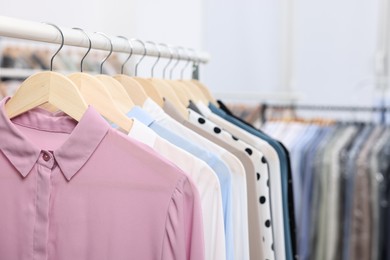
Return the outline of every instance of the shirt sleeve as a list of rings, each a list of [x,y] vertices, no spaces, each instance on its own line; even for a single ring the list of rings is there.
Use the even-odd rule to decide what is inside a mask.
[[[185,175],[183,177],[179,182],[172,196],[172,199],[169,206],[167,219],[166,222],[166,230],[162,250],[162,260],[205,260],[203,226],[199,194],[196,188]]]

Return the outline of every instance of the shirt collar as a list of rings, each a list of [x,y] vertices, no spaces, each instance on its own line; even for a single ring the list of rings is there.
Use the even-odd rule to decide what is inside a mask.
[[[212,114],[213,114],[212,110],[204,104],[201,102],[199,102],[196,104],[198,108],[204,116],[208,117]]]
[[[145,125],[149,127],[155,120],[154,121],[153,117],[140,107],[139,106],[135,106],[125,115],[130,118],[134,118],[136,119]]]
[[[169,117],[160,106],[151,99],[149,98],[147,98],[144,103],[143,105],[143,109],[158,122],[165,119],[169,118]]]
[[[189,121],[191,121],[195,122],[204,119],[202,120],[207,121],[207,119],[200,114],[195,111],[194,111],[190,109],[189,110]]]
[[[15,118],[11,121],[6,114],[5,109],[5,104],[10,98],[3,99],[0,103],[0,137],[0,149],[23,177],[27,176],[40,156],[41,150],[33,144],[18,130],[14,124],[18,124],[29,127],[45,131],[70,133],[68,139],[64,142],[62,146],[53,152],[56,162],[68,181],[75,175],[88,160],[108,132],[109,126],[99,114],[90,106],[78,123],[63,113],[56,113],[54,114],[40,108],[36,108],[28,111]]]
[[[163,108],[164,112],[175,120],[179,122],[180,123],[184,123],[186,120],[179,112],[174,106],[171,102],[166,99],[164,101]]]
[[[158,135],[151,129],[144,124],[134,118],[133,121],[133,125],[131,129],[128,134],[128,136],[133,138],[153,148],[155,145]]]
[[[190,99],[188,108],[196,112],[201,115],[202,114],[197,105],[191,100]]]

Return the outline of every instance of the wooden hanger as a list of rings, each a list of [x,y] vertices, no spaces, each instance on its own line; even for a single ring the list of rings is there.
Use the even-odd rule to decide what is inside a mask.
[[[64,44],[64,37],[62,32],[59,27],[53,24],[48,24],[54,27],[60,32],[62,39],[61,46],[51,58],[50,67],[50,71],[43,72],[39,72],[27,78],[21,85],[14,95],[5,105],[5,109],[8,116],[12,118],[25,112],[31,109],[47,103],[59,109],[79,122],[88,107],[86,102],[75,84],[66,77],[58,73],[52,71],[54,58],[62,48]]]
[[[98,76],[94,76],[101,81],[104,85],[107,91],[109,92],[115,103],[122,112],[126,114],[127,113],[136,105],[134,103],[127,93],[122,85],[114,78],[110,76],[106,75],[96,75]]]
[[[188,118],[188,112],[187,108],[189,104],[189,101],[187,97],[181,93],[176,93],[172,86],[164,80],[160,79],[153,78],[149,79],[154,86],[156,90],[160,93],[160,96],[164,99],[169,100],[183,117]]]
[[[206,104],[208,104],[208,100],[207,99],[201,91],[189,81],[187,80],[183,80],[184,71],[185,71],[191,60],[189,55],[186,49],[182,47],[177,47],[178,60],[182,59],[181,58],[179,50],[182,50],[187,53],[186,63],[181,70],[180,76],[181,80],[169,80],[168,83],[172,86],[173,86],[177,94],[178,92],[176,91],[180,91],[183,93],[187,96],[189,100],[191,100],[195,102],[199,102],[200,101]],[[176,62],[175,67],[177,64]]]
[[[209,89],[209,88],[199,81],[194,79],[193,79],[189,81],[194,84],[194,85],[198,87],[198,88],[204,95],[208,101],[218,107],[219,106],[216,100],[212,95]]]
[[[119,74],[114,76],[113,76],[123,87],[126,92],[131,99],[134,103],[134,104],[142,107],[148,97],[142,86],[138,81],[133,78],[123,74]]]
[[[64,76],[58,73],[50,71],[39,72],[29,77],[24,81],[10,100],[5,105],[5,109],[9,118],[12,118],[41,105],[48,103],[54,106],[79,122],[88,107],[87,102],[84,100],[82,95],[74,83]]]
[[[148,97],[147,93],[144,90],[141,84],[136,80],[126,75],[124,75],[124,67],[125,65],[131,57],[133,53],[133,46],[130,40],[123,36],[116,36],[119,38],[125,39],[128,43],[130,48],[129,55],[122,65],[121,66],[121,74],[120,74],[113,76],[123,87],[123,89],[124,89],[135,104],[142,107]],[[158,102],[158,97],[154,97],[155,98]]]
[[[175,94],[180,100],[183,105],[187,108],[189,105],[190,100],[197,102],[201,100],[208,103],[205,99],[202,95],[201,93],[194,91],[186,84],[182,81],[178,80],[166,80],[162,81],[164,84],[169,85],[169,88],[173,90]],[[176,63],[171,69],[170,74],[171,79],[172,77],[172,72],[173,70],[177,65],[181,59],[180,54],[181,53],[177,52],[178,56],[178,59]],[[172,59],[172,50],[166,45],[165,46],[169,49]],[[182,69],[181,75],[183,75],[183,72],[186,66]],[[179,47],[178,49],[182,49],[184,48]],[[189,60],[188,59],[187,66],[189,62]],[[165,68],[164,70],[164,76],[165,74]]]
[[[168,84],[169,86],[175,93],[180,100],[182,104],[186,107],[188,107],[190,102],[190,100],[194,100],[195,97],[183,86],[177,81],[175,80],[164,80],[163,84]]]
[[[179,83],[178,85],[177,81],[173,80],[159,79],[161,80],[155,80],[157,83],[162,85],[170,91],[173,92],[176,97],[177,97],[181,104],[180,104],[176,106],[181,106],[183,105],[186,109],[189,105],[189,102],[192,97],[191,93],[188,93],[187,89],[183,88],[180,88]],[[173,58],[173,53],[171,48],[166,44],[159,44],[164,46],[168,49],[170,53],[170,57],[169,61],[164,68],[163,73],[163,78],[165,78],[167,68],[171,62]],[[176,62],[170,71],[170,78],[172,78],[172,74],[173,70],[177,65],[180,61],[181,58],[179,54]],[[185,112],[188,114],[188,111]]]
[[[209,102],[214,104],[214,105],[218,106],[217,102],[209,90],[209,88],[196,79],[191,79],[193,80],[185,80],[186,85],[191,87],[191,91],[195,94],[195,96],[204,102],[208,105]],[[193,49],[189,49],[186,51],[192,51],[195,55],[196,57],[197,53]],[[197,65],[198,67],[199,61],[197,57],[195,61]],[[185,66],[182,71],[182,75],[185,68]]]
[[[148,43],[155,45],[156,48],[158,52],[158,56],[157,59],[152,67],[151,72],[152,76],[150,80],[160,94],[164,98],[170,101],[183,117],[188,118],[188,112],[187,108],[189,104],[188,100],[185,95],[182,95],[182,93],[178,93],[173,89],[171,85],[167,80],[154,78],[154,69],[158,62],[161,56],[161,51],[158,44],[149,41]],[[170,60],[168,64],[168,66],[170,62],[173,57],[171,52]]]
[[[161,107],[164,105],[164,101],[163,97],[160,93],[160,92],[156,90],[155,85],[154,85],[148,80],[144,78],[137,77],[133,77],[134,80],[141,85],[144,91],[147,95],[150,98]]]
[[[164,103],[164,99],[169,100],[182,115],[187,118],[188,116],[188,112],[185,106],[183,105],[170,86],[160,80],[153,78],[154,72],[154,68],[158,61],[159,61],[161,52],[158,49],[159,54],[157,59],[151,70],[152,78],[148,79],[136,77],[133,78],[138,81],[144,89],[146,93],[150,96],[154,96],[158,101],[159,105],[162,107]],[[147,53],[145,43],[139,40],[134,39],[142,44],[144,48],[144,52],[142,57],[138,61],[135,66],[135,75],[137,75],[138,66]],[[146,42],[150,43],[158,45],[152,42]]]
[[[129,112],[135,105],[124,89],[123,87],[117,80],[110,76],[102,74],[104,62],[108,60],[108,59],[111,55],[113,51],[112,41],[111,40],[108,36],[103,33],[99,32],[96,33],[98,33],[105,37],[109,41],[111,48],[109,53],[104,59],[101,63],[100,68],[100,75],[95,76],[97,79],[101,81],[108,92],[111,96],[114,101],[115,105],[125,114]]]
[[[128,118],[115,104],[115,102],[106,88],[102,82],[98,79],[91,75],[84,73],[79,72],[68,75],[68,78],[77,85],[82,95],[88,104],[92,105],[100,114],[110,121],[114,123],[124,130],[128,133],[133,125],[133,120]]]
[[[188,116],[188,112],[186,108],[173,90],[168,84],[161,80],[152,78],[149,79],[137,77],[132,78],[137,81],[144,89],[147,94],[151,98],[162,108],[164,104],[164,98],[170,101],[181,114],[187,118]]]
[[[91,105],[103,116],[110,121],[114,123],[124,130],[128,133],[133,125],[133,120],[128,118],[116,105],[115,102],[103,83],[97,78],[91,75],[81,72],[68,75],[69,79],[76,84],[87,103]],[[81,61],[81,71],[82,69],[83,61],[89,52],[91,48],[91,42],[88,36],[85,32],[80,29],[88,38],[90,42],[89,49]],[[106,59],[101,63],[101,68],[102,70],[102,65]]]
[[[201,102],[207,105],[210,101],[209,100],[205,95],[199,88],[197,85],[190,80],[184,80],[182,79],[177,81],[181,84],[182,84],[183,87],[186,88],[189,93],[191,93],[194,102]]]
[[[205,97],[204,102],[208,102],[206,104],[208,105],[209,102],[217,106],[219,106],[217,102],[213,96],[212,95],[208,87],[203,84],[199,81],[195,79],[191,79],[193,80],[189,80],[185,81],[188,83],[189,87],[190,85],[194,87],[193,90],[199,93],[199,92],[203,94],[202,97]],[[195,64],[198,69],[199,66],[199,59],[195,58],[197,59]],[[196,51],[192,50],[194,49],[188,49],[194,52],[195,56],[197,55]]]

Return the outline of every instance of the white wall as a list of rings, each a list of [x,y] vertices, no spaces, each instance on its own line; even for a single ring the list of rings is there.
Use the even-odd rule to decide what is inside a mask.
[[[7,16],[40,22],[49,22],[57,24],[60,26],[71,27],[80,27],[88,31],[102,31],[114,35],[119,33],[128,34],[134,32],[134,8],[132,8],[134,0],[117,0],[113,1],[99,0],[90,1],[70,0],[45,0],[23,1],[18,0],[12,1],[0,0],[1,8],[1,15]]]
[[[377,41],[379,10],[379,0],[361,1],[355,1],[351,0],[345,1],[331,0],[323,1],[297,0],[295,5],[294,44],[294,79],[293,83],[294,89],[305,94],[305,103],[370,105],[374,97],[375,55]]]
[[[193,48],[198,50],[202,49],[202,1],[198,0],[166,0],[162,1],[150,0],[132,0],[136,3],[133,8],[135,9],[134,15],[135,27],[134,35],[140,39],[147,40],[179,46],[183,46],[189,48]],[[139,66],[140,74],[150,76],[150,68],[156,58],[146,58]],[[168,61],[164,59],[157,64],[155,76],[162,77],[162,70]],[[179,77],[181,69],[185,63],[184,61],[179,63],[173,72],[174,77]],[[185,74],[188,78],[191,72],[189,66]],[[174,62],[172,62],[169,68],[173,67]],[[187,54],[180,52],[181,56]]]
[[[259,93],[290,90],[301,95],[301,103],[343,104],[370,105],[374,97],[375,81],[375,52],[377,44],[377,32],[379,16],[379,0],[355,1],[351,0],[343,1],[333,0],[321,1],[299,0],[260,1],[244,0],[240,1],[226,0],[204,0],[205,12],[204,36],[205,48],[211,53],[213,58],[204,75],[204,81],[217,93],[226,92]]]
[[[228,0],[204,0],[204,46],[206,50],[210,52],[212,56],[212,60],[205,70],[203,78],[206,83],[215,91],[249,91],[272,90],[279,89],[281,85],[280,70],[281,72],[281,51],[282,46],[280,29],[282,20],[281,7],[279,1],[256,1],[244,0],[240,1]]]

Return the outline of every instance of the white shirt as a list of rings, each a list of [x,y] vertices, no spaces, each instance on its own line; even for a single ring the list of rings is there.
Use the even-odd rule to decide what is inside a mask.
[[[240,209],[243,202],[241,199],[236,199],[239,198],[246,197],[246,193],[242,192],[246,190],[246,180],[244,167],[238,158],[226,150],[182,125],[168,115],[152,100],[149,98],[144,102],[143,108],[147,112],[161,125],[167,128],[173,132],[200,145],[211,152],[219,155],[229,168],[230,172],[232,175],[232,199],[233,214],[232,218],[233,226],[233,230],[238,229],[234,227],[240,222],[242,216],[238,209]],[[239,241],[234,241],[233,245],[235,251],[238,246]],[[233,237],[235,237],[234,231],[233,232]]]
[[[202,210],[204,232],[205,250],[205,259],[211,260],[226,259],[225,240],[223,221],[223,216],[222,201],[219,181],[215,173],[206,163],[180,148],[170,143],[156,134],[154,131],[135,119],[128,136],[151,147],[161,155],[170,161],[187,174],[193,182],[200,194]]]

